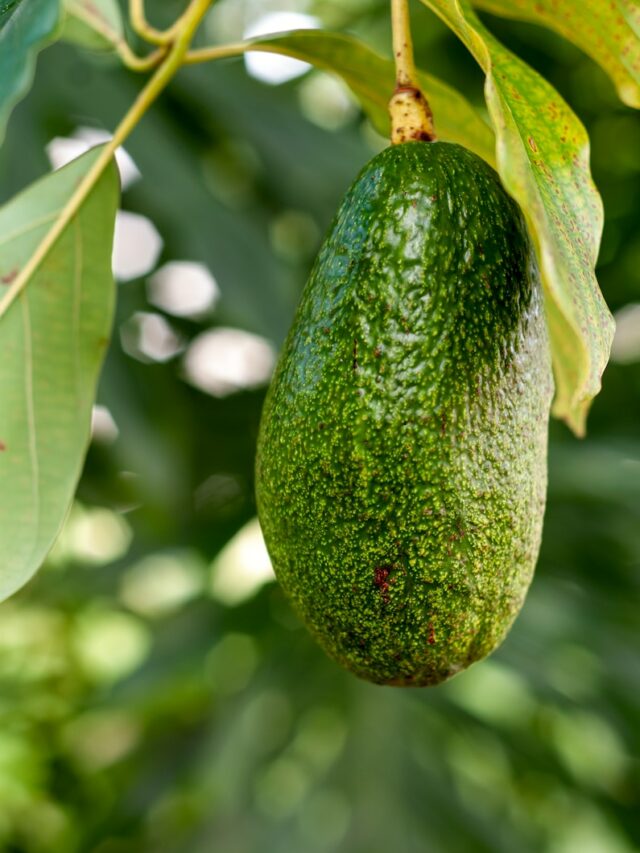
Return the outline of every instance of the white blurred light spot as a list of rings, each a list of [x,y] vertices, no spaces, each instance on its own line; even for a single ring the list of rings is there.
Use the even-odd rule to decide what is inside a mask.
[[[175,610],[199,594],[203,586],[203,573],[201,567],[190,553],[180,554],[155,554],[145,557],[128,570],[123,579],[120,596],[124,604],[130,609],[144,616],[153,617],[162,616]]]
[[[615,315],[616,329],[611,354],[611,360],[618,363],[627,364],[640,361],[640,303],[632,303],[619,310]]]
[[[550,718],[550,738],[562,762],[570,773],[583,785],[595,789],[616,790],[621,783],[627,769],[628,760],[624,747],[616,730],[605,718],[585,710],[561,711],[558,707]]]
[[[147,293],[150,302],[168,313],[181,317],[199,316],[213,308],[220,295],[217,283],[207,267],[201,263],[182,261],[174,261],[166,264],[159,269],[148,282]]]
[[[357,106],[347,86],[338,78],[322,72],[315,72],[302,82],[298,90],[298,94],[303,114],[311,121],[317,125],[328,130],[336,130],[345,126],[357,112]]]
[[[85,768],[94,771],[110,765],[120,760],[138,744],[141,735],[139,723],[131,714],[116,710],[89,712],[73,719],[63,730],[63,741],[66,747]]]
[[[126,281],[140,277],[148,273],[155,267],[163,245],[163,241],[154,225],[147,217],[126,211],[119,211],[116,217],[112,263],[114,275],[119,281]]]
[[[300,76],[310,68],[309,64],[289,57],[259,52],[245,53],[245,63],[248,73],[255,78],[273,85],[277,85]],[[299,29],[316,29],[320,27],[320,23],[318,19],[312,16],[299,13],[282,11],[267,13],[255,20],[244,32],[245,39],[263,35]]]
[[[280,820],[294,814],[298,809],[300,813],[305,810],[299,808],[312,786],[312,781],[309,770],[301,761],[294,757],[285,757],[278,757],[258,775],[254,784],[256,804],[258,808],[263,814],[271,819]]]
[[[206,671],[217,692],[223,695],[229,695],[245,688],[254,672],[258,662],[258,654],[255,642],[251,636],[238,633],[230,633],[225,635],[209,654],[206,661]]]
[[[306,213],[300,211],[288,210],[277,216],[270,225],[270,241],[278,255],[291,262],[298,262],[311,255],[317,247],[319,236],[318,228],[313,218]]]
[[[258,387],[269,380],[275,361],[275,353],[270,343],[262,337],[240,330],[228,328],[220,328],[205,332],[194,339],[184,358],[184,368],[187,380],[202,390],[215,396],[224,396],[239,390]]]
[[[254,518],[243,527],[230,541],[221,552],[212,565],[211,586],[211,594],[215,599],[228,606],[234,606],[249,598],[265,584],[275,579],[274,574],[261,531],[258,519]]]
[[[46,147],[47,154],[54,170],[60,168],[87,151],[92,147],[111,140],[111,136],[108,132],[86,127],[78,127],[70,137],[54,137]],[[116,161],[120,174],[121,185],[123,192],[142,176],[133,159],[124,148],[119,147],[116,152]]]
[[[81,141],[72,137],[55,137],[46,145],[46,151],[53,170],[57,170],[75,159],[88,150],[89,146]]]
[[[119,430],[111,413],[107,407],[100,405],[94,405],[92,412],[91,431],[92,441],[102,444],[111,444],[116,440],[119,434]]]
[[[80,562],[97,565],[112,562],[121,557],[127,552],[132,538],[131,528],[123,517],[109,509],[100,507],[85,508],[76,503],[65,526],[62,536],[71,556]]]
[[[164,317],[158,314],[145,312],[136,312],[121,328],[121,340],[123,348],[128,354],[143,362],[166,362],[183,349],[181,340]]]
[[[115,681],[128,675],[140,666],[148,654],[151,644],[150,632],[140,620],[133,616],[119,611],[107,610],[94,606],[86,609],[79,617],[73,640],[75,654],[86,673],[96,681],[107,682]]]
[[[535,702],[528,685],[522,676],[512,668],[490,661],[483,663],[482,667],[472,668],[459,676],[448,685],[448,692],[453,701],[481,719],[498,726],[513,726],[524,725],[531,715],[535,706]]]
[[[338,791],[325,786],[314,794],[305,802],[305,807],[300,810],[299,822],[301,835],[305,840],[308,846],[323,849],[336,849],[348,830],[351,814],[351,807],[346,797]]]

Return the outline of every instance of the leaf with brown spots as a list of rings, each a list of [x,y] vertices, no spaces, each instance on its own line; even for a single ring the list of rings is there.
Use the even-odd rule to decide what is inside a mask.
[[[115,292],[111,268],[112,239],[119,192],[117,170],[111,164],[73,218],[20,289],[9,299],[21,276],[0,290],[0,449],[0,601],[21,587],[38,569],[57,536],[75,492],[90,435],[90,423],[97,382],[111,330]],[[23,270],[59,216],[81,177],[90,169],[102,149],[96,148],[62,169],[46,176],[0,208],[0,270]]]
[[[457,34],[486,73],[485,98],[496,135],[496,163],[504,185],[523,210],[536,249],[545,292],[545,304],[550,333],[556,391],[553,414],[565,420],[577,435],[583,435],[589,405],[600,389],[602,373],[608,360],[613,334],[613,322],[596,281],[594,270],[600,241],[603,217],[601,200],[591,178],[589,163],[589,141],[583,125],[554,88],[529,66],[505,48],[480,21],[467,0],[422,0]]]
[[[474,5],[491,13],[509,18],[528,21],[548,27],[561,35],[581,49],[599,64],[612,79],[622,100],[631,107],[640,108],[640,5],[637,0],[555,0],[474,0]]]
[[[14,281],[18,274],[19,270],[16,268],[5,274],[0,276],[0,282],[4,285],[9,285]]]

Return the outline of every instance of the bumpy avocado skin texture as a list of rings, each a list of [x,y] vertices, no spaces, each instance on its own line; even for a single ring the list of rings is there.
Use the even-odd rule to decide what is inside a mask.
[[[537,267],[520,210],[504,191],[495,172],[474,154],[455,144],[413,142],[387,148],[366,166],[346,195],[318,257],[281,356],[264,406],[257,453],[257,495],[259,516],[277,577],[315,638],[329,655],[360,677],[383,685],[436,685],[491,652],[503,638],[522,605],[537,559],[545,503],[547,426],[552,389],[549,349]]]

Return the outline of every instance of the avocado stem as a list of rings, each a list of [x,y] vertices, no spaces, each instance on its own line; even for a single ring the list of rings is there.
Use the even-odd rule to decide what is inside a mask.
[[[391,17],[394,59],[396,70],[396,87],[389,104],[389,110],[391,121],[391,143],[396,144],[414,140],[433,141],[435,137],[432,113],[430,107],[419,86],[417,70],[415,66],[408,5],[408,0],[391,0]]]

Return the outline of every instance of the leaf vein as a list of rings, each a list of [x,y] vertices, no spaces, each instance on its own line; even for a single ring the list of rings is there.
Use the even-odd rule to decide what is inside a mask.
[[[11,242],[16,239],[29,233],[37,228],[50,222],[56,219],[61,212],[62,208],[56,210],[34,220],[28,224],[19,228],[0,237],[0,246],[4,245]]]
[[[83,264],[84,260],[83,256],[82,235],[79,215],[73,219],[74,235],[74,261],[73,306],[73,344],[74,366],[74,388],[76,407],[80,408],[81,402],[80,369],[80,353],[79,349],[80,343],[81,303],[82,294],[81,292]]]
[[[33,348],[31,322],[28,298],[27,294],[21,294],[22,312],[24,332],[25,367],[25,394],[30,463],[32,472],[32,497],[34,508],[34,533],[32,553],[37,552],[40,527],[40,471],[38,453],[38,443],[35,413]]]

